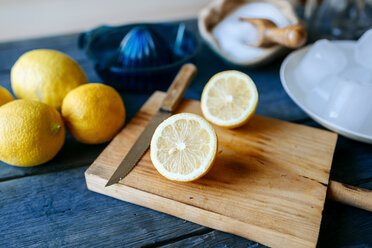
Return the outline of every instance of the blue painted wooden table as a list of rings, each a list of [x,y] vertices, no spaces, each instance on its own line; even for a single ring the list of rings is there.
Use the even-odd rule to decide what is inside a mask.
[[[50,162],[34,168],[18,168],[0,162],[0,247],[185,247],[264,247],[259,244],[236,236],[207,228],[164,214],[88,191],[85,184],[84,172],[107,144],[91,146],[78,143],[67,133],[66,142],[59,154]],[[282,88],[279,77],[280,59],[267,66],[253,70],[227,65],[212,53],[204,44],[195,61],[199,70],[197,76],[186,93],[186,98],[199,99],[204,85],[211,76],[220,71],[230,69],[242,70],[251,76],[256,83],[260,96],[257,114],[321,128],[314,122],[291,101]],[[318,247],[372,247],[372,213],[326,200],[319,238]],[[78,34],[67,35],[30,40],[12,42],[0,44],[0,85],[10,89],[10,69],[20,55],[29,50],[39,48],[57,49],[71,56],[82,66],[91,82],[101,82],[88,59],[77,47]],[[347,139],[339,136],[332,167],[331,179],[357,186],[372,189],[372,146]],[[128,122],[150,95],[149,93],[136,93],[120,92],[127,108]],[[195,19],[186,22],[188,27],[197,32]]]

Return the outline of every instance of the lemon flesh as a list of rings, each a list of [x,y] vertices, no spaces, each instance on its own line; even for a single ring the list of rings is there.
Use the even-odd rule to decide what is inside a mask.
[[[238,127],[245,124],[253,114],[256,108],[258,100],[258,93],[255,84],[249,76],[243,73],[236,71],[225,71],[217,74],[211,78],[203,90],[201,102],[201,107],[203,114],[207,120],[217,125],[230,128]]]
[[[194,114],[186,113],[181,113],[170,117],[161,123],[157,128],[152,138],[151,145],[151,159],[156,169],[164,176],[169,179],[177,181],[192,181],[197,179],[206,174],[211,167],[216,156],[217,144],[217,137],[215,132],[209,123],[199,116]]]

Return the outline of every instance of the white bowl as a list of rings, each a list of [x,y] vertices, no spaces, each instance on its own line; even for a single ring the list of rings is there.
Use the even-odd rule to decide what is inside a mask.
[[[280,76],[281,82],[285,90],[292,100],[307,114],[315,121],[327,128],[340,134],[351,139],[363,142],[372,144],[372,126],[368,129],[363,131],[354,131],[347,128],[341,125],[332,122],[322,117],[321,113],[322,109],[311,109],[306,102],[306,94],[299,86],[299,82],[295,78],[294,74],[294,70],[296,67],[304,57],[312,45],[310,45],[295,51],[288,55],[281,65],[280,72]],[[355,41],[331,41],[340,48],[345,47],[349,48],[355,45]]]

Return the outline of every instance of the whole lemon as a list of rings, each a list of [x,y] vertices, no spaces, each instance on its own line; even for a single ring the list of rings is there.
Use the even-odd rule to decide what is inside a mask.
[[[72,59],[63,53],[53,50],[38,49],[30,51],[22,55],[15,63],[11,70],[11,83],[13,91],[18,98],[40,101],[54,107],[59,110],[61,106],[64,97],[69,91],[82,84],[87,83],[87,79],[85,74],[78,64]]]
[[[21,166],[35,166],[46,162],[50,160],[56,155],[63,145],[65,138],[65,128],[61,117],[58,111],[52,107],[40,102],[29,100],[15,100],[5,105],[0,108],[0,160],[12,165]]]
[[[13,96],[4,88],[0,86],[0,106],[4,105],[4,104],[13,100],[14,100]]]
[[[62,114],[68,129],[76,140],[83,143],[90,144],[97,144],[106,142],[112,139],[117,132],[121,129],[125,121],[125,109],[123,101],[117,91],[111,87],[97,83],[92,83],[80,86],[69,92],[63,100],[62,109]]]

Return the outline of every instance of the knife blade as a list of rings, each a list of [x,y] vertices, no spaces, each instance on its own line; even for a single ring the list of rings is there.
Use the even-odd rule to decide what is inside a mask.
[[[158,125],[164,120],[170,117],[181,101],[184,94],[188,86],[194,77],[196,73],[196,67],[192,64],[185,64],[179,71],[171,85],[167,91],[166,95],[160,107],[156,113],[142,132],[127,154],[121,162],[106,184],[105,187],[109,186],[118,182],[124,178],[130,172],[140,159],[147,150],[148,148],[153,134]]]

